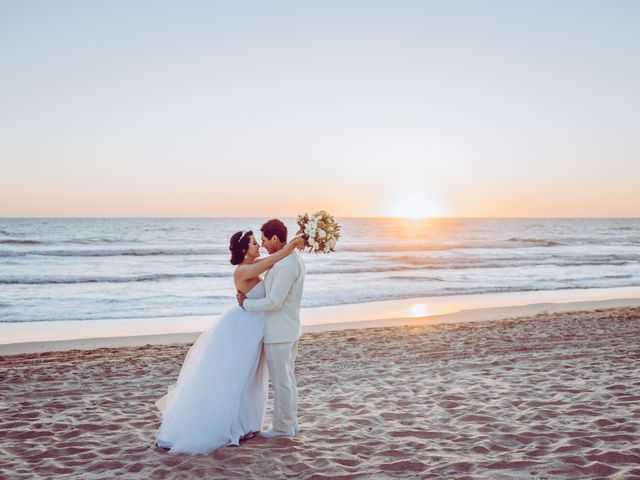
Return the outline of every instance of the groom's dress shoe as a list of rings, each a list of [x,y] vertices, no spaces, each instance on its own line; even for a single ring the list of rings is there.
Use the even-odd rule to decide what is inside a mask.
[[[272,428],[267,431],[261,433],[262,436],[266,438],[290,437],[294,437],[297,432],[293,426],[286,431],[282,431],[276,430]]]
[[[240,437],[239,441],[245,441],[254,438],[259,432],[257,431],[253,431],[255,432],[250,432]]]

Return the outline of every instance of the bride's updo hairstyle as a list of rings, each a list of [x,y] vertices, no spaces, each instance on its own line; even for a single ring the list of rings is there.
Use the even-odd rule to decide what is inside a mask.
[[[233,265],[239,265],[244,259],[247,252],[251,237],[253,234],[252,230],[246,232],[242,231],[237,232],[232,235],[230,239],[230,244],[229,249],[231,252],[231,256],[230,263]]]

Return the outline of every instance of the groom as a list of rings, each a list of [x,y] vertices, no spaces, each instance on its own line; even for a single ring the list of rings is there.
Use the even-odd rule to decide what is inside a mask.
[[[266,273],[264,281],[266,292],[265,298],[249,299],[242,294],[238,293],[238,304],[246,310],[253,312],[265,312],[266,318],[265,325],[264,348],[271,382],[274,389],[274,406],[272,428],[261,434],[268,438],[285,436],[292,437],[300,430],[297,420],[297,388],[294,372],[294,365],[297,352],[297,343],[301,334],[300,309],[305,273],[305,266],[299,253],[295,251],[277,263]],[[283,222],[277,219],[271,219],[261,227],[262,237],[262,245],[271,255],[284,247],[287,241],[287,229]]]

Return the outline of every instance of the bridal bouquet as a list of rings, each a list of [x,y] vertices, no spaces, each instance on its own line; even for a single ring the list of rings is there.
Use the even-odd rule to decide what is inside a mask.
[[[340,225],[335,221],[334,217],[323,210],[310,215],[306,214],[298,216],[297,221],[299,229],[296,235],[304,235],[307,240],[307,246],[310,247],[310,252],[319,253],[327,253],[334,252],[336,244],[340,237]]]

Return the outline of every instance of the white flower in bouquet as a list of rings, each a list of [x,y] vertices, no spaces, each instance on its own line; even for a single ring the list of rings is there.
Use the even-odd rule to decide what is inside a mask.
[[[321,210],[311,215],[306,214],[298,216],[297,223],[299,227],[297,235],[304,235],[307,239],[307,245],[312,253],[327,253],[334,252],[338,241],[340,237],[340,225],[336,222],[334,217],[325,211]]]

